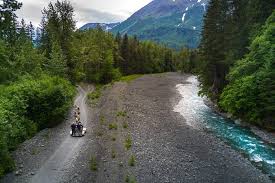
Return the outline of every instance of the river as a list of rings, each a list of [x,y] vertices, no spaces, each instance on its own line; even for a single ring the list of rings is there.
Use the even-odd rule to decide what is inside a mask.
[[[186,123],[193,128],[199,130],[203,130],[205,129],[213,133],[222,140],[229,145],[234,149],[238,151],[251,161],[253,165],[254,165],[275,180],[275,149],[274,145],[268,143],[252,132],[249,128],[241,126],[235,123],[231,120],[227,119],[216,113],[204,103],[204,99],[198,95],[199,87],[199,82],[195,76],[190,76],[184,84],[180,84],[176,86],[178,91],[182,97],[178,104],[174,107],[174,111],[179,113],[186,119]]]

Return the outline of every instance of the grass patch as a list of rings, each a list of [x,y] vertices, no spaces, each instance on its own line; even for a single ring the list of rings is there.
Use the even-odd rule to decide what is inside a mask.
[[[129,150],[132,146],[132,140],[130,136],[128,136],[125,140],[125,144],[124,144],[126,149]]]
[[[92,92],[88,94],[88,98],[89,100],[92,104],[96,104],[101,96],[102,95],[102,91],[103,87],[102,85],[96,85],[95,90]]]
[[[117,130],[118,129],[118,125],[116,123],[112,123],[110,124],[109,125],[109,130],[114,130],[112,129]]]
[[[124,82],[130,83],[132,81],[136,79],[141,77],[142,76],[144,75],[140,74],[133,74],[135,75],[130,75],[121,77],[119,80],[119,81]]]
[[[111,155],[111,156],[113,159],[116,158],[116,153],[114,149],[113,148]]]
[[[123,122],[123,125],[122,125],[124,129],[127,129],[128,127],[128,123],[127,122]]]
[[[136,161],[134,156],[132,154],[128,162],[129,166],[135,166]]]
[[[125,178],[125,182],[128,183],[136,183],[137,182],[135,178],[135,177],[127,175]]]
[[[95,156],[92,156],[90,160],[90,170],[93,171],[97,171],[98,167],[97,169],[97,161]]]
[[[126,117],[127,116],[127,112],[125,111],[118,111],[116,115],[118,117]]]
[[[113,136],[111,139],[112,141],[116,141],[116,137]]]
[[[104,115],[101,115],[100,114],[99,119],[101,125],[105,125],[106,119],[105,121],[105,116]]]

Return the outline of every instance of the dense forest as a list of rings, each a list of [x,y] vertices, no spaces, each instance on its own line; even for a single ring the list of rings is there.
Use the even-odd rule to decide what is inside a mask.
[[[0,8],[0,127],[0,176],[14,168],[14,164],[9,152],[17,147],[18,144],[31,137],[38,131],[44,128],[50,127],[55,125],[62,121],[71,105],[76,92],[74,85],[79,82],[106,83],[117,80],[124,75],[166,72],[175,70],[174,57],[174,52],[168,48],[149,41],[141,42],[135,37],[131,37],[118,35],[114,36],[110,33],[105,32],[99,27],[94,30],[80,31],[76,29],[76,23],[74,19],[74,10],[71,4],[67,1],[58,1],[50,4],[42,10],[42,17],[40,25],[36,30],[32,23],[27,23],[23,20],[18,20],[15,12],[22,7],[22,4],[15,0],[4,0]]]
[[[275,61],[275,11],[275,4],[273,0],[210,0],[207,13],[205,16],[201,42],[200,47],[200,55],[199,78],[202,85],[201,94],[206,95],[218,104],[224,110],[248,122],[271,129],[275,126]]]

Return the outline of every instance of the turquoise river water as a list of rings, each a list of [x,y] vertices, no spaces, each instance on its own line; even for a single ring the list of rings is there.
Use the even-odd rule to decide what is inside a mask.
[[[197,94],[199,90],[198,83],[196,77],[192,76],[183,84],[176,85],[177,90],[181,94],[182,98],[177,106],[175,106],[174,111],[180,113],[186,119],[186,123],[194,128],[201,129],[207,129],[212,132],[221,139],[231,146],[231,147],[240,152],[247,158],[251,161],[253,165],[254,165],[265,173],[270,175],[270,177],[275,180],[275,146],[266,142],[256,135],[249,129],[234,123],[232,120],[227,119],[216,113],[204,103],[204,99]]]

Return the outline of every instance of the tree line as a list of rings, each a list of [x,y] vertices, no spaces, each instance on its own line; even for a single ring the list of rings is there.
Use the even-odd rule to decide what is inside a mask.
[[[205,16],[201,43],[199,49],[200,60],[199,73],[199,78],[202,84],[201,94],[206,95],[219,104],[222,109],[230,113],[251,123],[269,128],[274,128],[275,124],[275,91],[274,76],[275,68],[274,63],[275,59],[274,50],[274,31],[274,13],[275,5],[273,0],[211,0],[208,6],[208,10]]]

